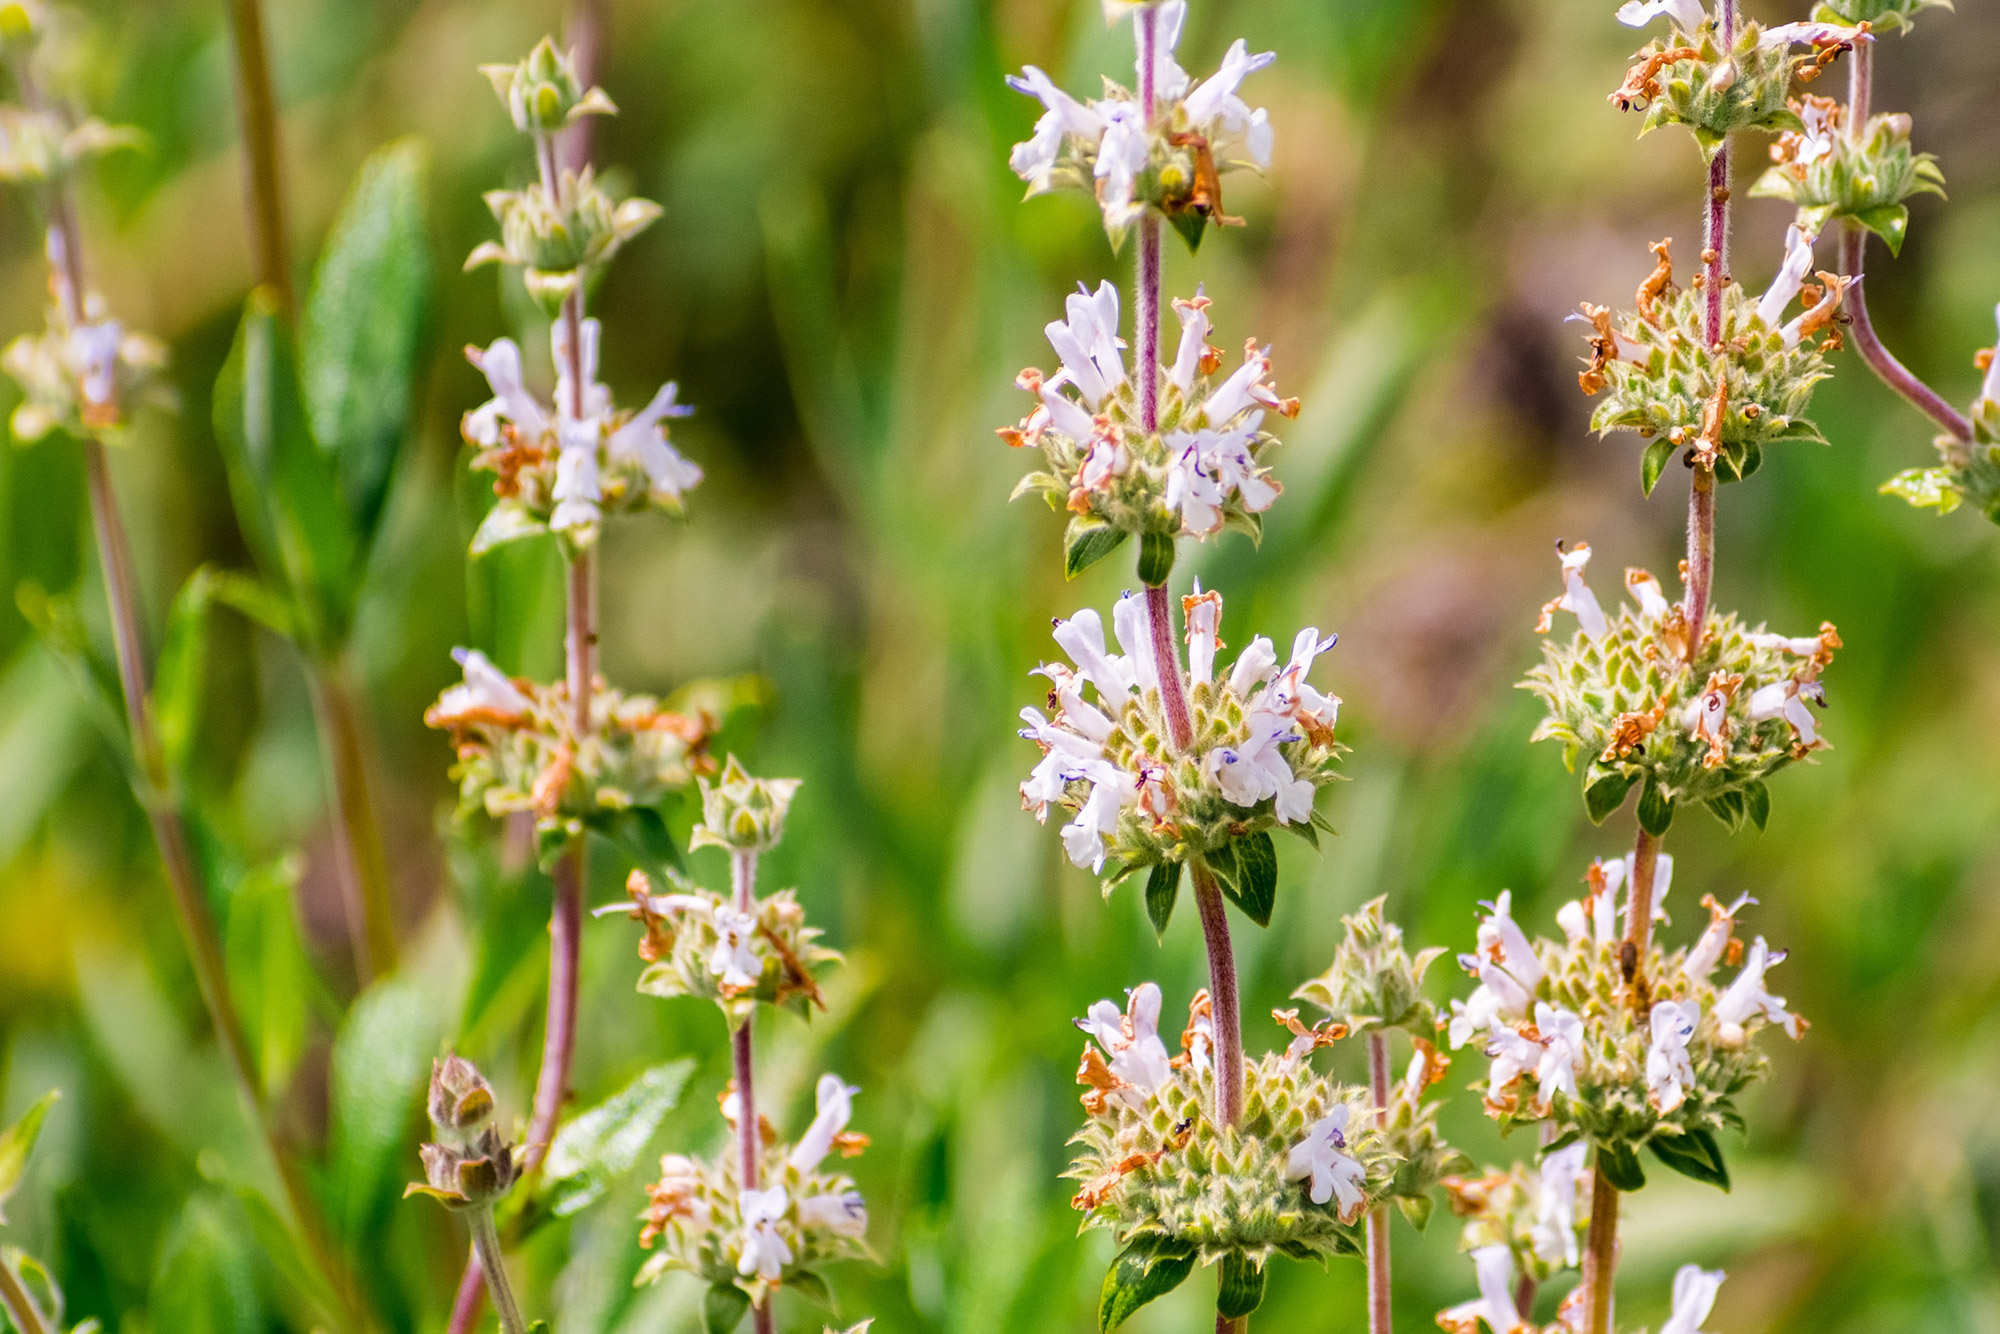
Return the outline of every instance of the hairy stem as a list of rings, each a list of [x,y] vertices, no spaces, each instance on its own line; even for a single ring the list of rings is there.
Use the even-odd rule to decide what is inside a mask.
[[[1162,237],[1161,218],[1149,211],[1140,219],[1135,311],[1138,338],[1133,370],[1137,380],[1141,423],[1142,429],[1150,433],[1158,430],[1159,401],[1162,264]]]
[[[360,704],[338,660],[308,665],[308,676],[330,790],[341,835],[335,842],[340,882],[358,977],[363,984],[396,968],[397,950],[386,858],[370,792]]]
[[[1175,624],[1171,600],[1166,587],[1148,585],[1145,590],[1150,637],[1164,710],[1169,725],[1170,739],[1176,750],[1185,751],[1192,743],[1192,723],[1184,685],[1180,657],[1174,641]]]
[[[475,1246],[462,1273],[452,1306],[446,1334],[471,1334],[477,1322],[481,1310],[485,1289],[483,1272]]]
[[[468,1215],[472,1234],[474,1252],[479,1268],[483,1273],[497,1313],[502,1334],[526,1334],[527,1326],[505,1270],[503,1257],[491,1206],[472,1209]]]
[[[1642,828],[1638,832],[1634,847],[1632,872],[1629,879],[1627,896],[1625,942],[1632,945],[1641,959],[1650,945],[1654,908],[1654,885],[1661,840]]]
[[[1692,470],[1687,537],[1684,610],[1688,626],[1688,661],[1697,655],[1705,629],[1712,591],[1715,482],[1713,469],[1697,461]],[[1719,350],[1722,341],[1724,289],[1728,282],[1729,189],[1731,149],[1726,141],[1717,151],[1709,167],[1704,210],[1703,280],[1705,311],[1704,335],[1712,350]],[[1734,31],[1734,6],[1725,5],[1725,33]]]
[[[1189,864],[1209,964],[1212,1017],[1216,1047],[1215,1057],[1217,1098],[1216,1119],[1224,1127],[1235,1127],[1242,1119],[1244,1095],[1244,1064],[1239,993],[1224,899],[1212,873],[1198,861]]]
[[[296,300],[285,231],[282,180],[279,167],[279,124],[267,55],[260,0],[230,0],[229,11],[235,56],[235,82],[243,135],[252,252],[257,282],[275,291],[282,312],[288,320],[296,317]]]
[[[1612,1334],[1613,1283],[1617,1251],[1618,1192],[1601,1171],[1597,1170],[1592,1185],[1592,1206],[1583,1261],[1582,1283],[1587,1294],[1585,1334]]]
[[[1388,1206],[1380,1203],[1370,1212],[1367,1222],[1368,1321],[1370,1334],[1391,1334],[1391,1250]],[[1371,1090],[1377,1113],[1378,1126],[1387,1126],[1390,1089],[1390,1075],[1387,1034],[1378,1027],[1368,1033],[1367,1046]]]
[[[732,1050],[737,1103],[737,1130],[741,1190],[761,1189],[761,1125],[755,1098],[752,1026],[754,1011],[732,1034]],[[754,914],[757,852],[739,850],[732,854],[731,868],[734,905],[738,913]],[[756,1334],[770,1334],[774,1326],[772,1306],[768,1296],[752,1310]]]
[[[0,1309],[6,1312],[19,1334],[51,1334],[48,1323],[5,1256],[0,1256]]]

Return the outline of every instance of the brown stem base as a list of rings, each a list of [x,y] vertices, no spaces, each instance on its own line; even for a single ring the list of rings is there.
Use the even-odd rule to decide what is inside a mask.
[[[1585,1334],[1612,1334],[1613,1285],[1617,1253],[1618,1193],[1600,1169],[1595,1175],[1592,1187],[1592,1204],[1583,1263],[1583,1285],[1586,1292]]]

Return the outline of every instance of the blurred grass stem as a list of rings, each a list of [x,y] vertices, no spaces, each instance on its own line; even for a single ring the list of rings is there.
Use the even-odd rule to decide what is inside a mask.
[[[0,1256],[0,1309],[4,1309],[19,1334],[52,1334],[44,1317],[10,1264]]]
[[[1198,861],[1188,863],[1209,962],[1212,1021],[1215,1033],[1217,1120],[1225,1127],[1235,1127],[1242,1121],[1244,1094],[1244,1071],[1239,992],[1224,899],[1213,874]]]
[[[760,1167],[761,1127],[755,1099],[752,1027],[753,1011],[732,1034],[732,1052],[737,1105],[736,1120],[741,1191],[761,1189]],[[735,851],[731,859],[732,888],[735,910],[740,913],[755,916],[756,851]],[[756,1334],[772,1334],[774,1323],[770,1294],[752,1308]]]
[[[488,1205],[470,1210],[469,1216],[474,1252],[486,1277],[487,1288],[492,1294],[502,1334],[526,1334],[527,1327],[506,1273],[492,1208]]]
[[[1370,1334],[1392,1334],[1391,1250],[1388,1205],[1379,1203],[1369,1214],[1367,1222],[1368,1318]],[[1379,1128],[1387,1128],[1390,1078],[1387,1034],[1380,1027],[1370,1030],[1367,1039],[1370,1085]]]
[[[1844,221],[1840,238],[1839,259],[1841,271],[1856,280],[1844,296],[1855,350],[1888,387],[1958,440],[1970,443],[1973,434],[1970,420],[1901,363],[1883,344],[1872,326],[1862,282],[1868,233],[1852,219]],[[1851,140],[1862,139],[1872,99],[1872,43],[1857,43],[1849,54],[1849,93],[1846,131]]]
[[[235,55],[235,83],[244,141],[246,180],[253,255],[258,281],[277,292],[281,310],[288,321],[296,320],[297,308],[285,230],[282,178],[279,167],[279,124],[268,59],[260,0],[229,0],[229,15]]]

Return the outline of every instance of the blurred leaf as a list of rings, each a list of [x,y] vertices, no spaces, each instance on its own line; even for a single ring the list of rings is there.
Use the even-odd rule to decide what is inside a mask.
[[[323,1319],[334,1322],[336,1329],[342,1317],[341,1307],[318,1267],[302,1250],[299,1238],[263,1196],[247,1188],[238,1187],[233,1193],[238,1206],[242,1209],[249,1234],[257,1252],[271,1264],[282,1284],[281,1290],[309,1304]]]
[[[1065,533],[1065,576],[1072,579],[1119,547],[1129,537],[1125,530],[1102,524],[1089,524],[1073,519]]]
[[[676,1103],[694,1064],[685,1059],[651,1067],[606,1101],[573,1117],[557,1131],[545,1162],[541,1205],[557,1218],[571,1216],[602,1197],[611,1185],[639,1160],[666,1115]]]
[[[1176,903],[1183,867],[1180,862],[1164,862],[1155,865],[1149,875],[1145,893],[1146,909],[1157,936],[1162,939]]]
[[[1648,1147],[1664,1165],[1692,1179],[1716,1186],[1726,1192],[1730,1190],[1730,1180],[1725,1160],[1713,1133],[1705,1129],[1698,1129],[1681,1135],[1654,1135],[1648,1142]]]
[[[319,656],[332,652],[344,637],[359,569],[349,517],[340,501],[334,463],[315,442],[306,417],[291,340],[278,317],[272,296],[261,288],[251,295],[235,342],[214,389],[214,416],[238,520],[265,576],[286,586],[302,644]]]
[[[313,973],[294,911],[294,894],[303,867],[295,855],[257,867],[240,877],[229,898],[224,928],[225,959],[231,987],[236,996],[266,1097],[277,1094],[286,1083],[307,1041]]]
[[[1107,1271],[1101,1292],[1099,1310],[1099,1330],[1105,1334],[1119,1326],[1141,1307],[1177,1288],[1191,1273],[1197,1257],[1194,1250],[1161,1252],[1157,1239],[1146,1238],[1134,1242],[1116,1257]]]
[[[6,1224],[4,1206],[18,1186],[48,1111],[60,1097],[60,1090],[51,1090],[27,1110],[15,1123],[0,1134],[0,1224]]]
[[[28,1318],[39,1318],[44,1327],[60,1331],[66,1303],[62,1289],[43,1263],[14,1246],[0,1247],[0,1267],[4,1267],[32,1308]],[[4,1305],[0,1305],[0,1312],[8,1311]]]
[[[1425,1231],[1435,1209],[1435,1197],[1429,1194],[1418,1196],[1399,1196],[1396,1201],[1399,1208],[1412,1227],[1420,1233]]]
[[[684,864],[681,852],[659,811],[650,807],[629,807],[615,811],[596,811],[586,818],[586,824],[611,842],[658,886],[670,884],[669,872],[681,870]]]
[[[1249,1316],[1262,1304],[1265,1287],[1265,1270],[1263,1265],[1254,1263],[1237,1253],[1230,1253],[1221,1260],[1217,1306],[1218,1315],[1233,1320]]]
[[[400,1194],[405,1160],[414,1161],[413,1121],[426,1085],[426,1061],[437,1048],[442,1022],[429,999],[413,979],[393,975],[375,983],[356,1000],[336,1037],[332,1055],[330,1110],[330,1149],[326,1187],[328,1214],[335,1229],[351,1243],[358,1240]]]
[[[408,432],[414,380],[429,303],[431,276],[425,205],[426,152],[419,141],[406,138],[377,151],[363,165],[323,249],[301,319],[300,370],[313,436],[332,456],[353,531],[365,551],[374,533],[401,446]]]
[[[58,797],[86,749],[83,742],[85,731],[77,696],[58,659],[42,644],[29,644],[0,677],[0,866],[8,866]]]
[[[221,1200],[208,1192],[191,1196],[165,1243],[151,1287],[148,1310],[153,1328],[178,1334],[263,1334],[265,1327],[252,1256],[237,1219]]]
[[[730,1334],[740,1323],[750,1306],[749,1295],[733,1284],[717,1284],[710,1285],[704,1295],[702,1305],[703,1326],[707,1334]]]

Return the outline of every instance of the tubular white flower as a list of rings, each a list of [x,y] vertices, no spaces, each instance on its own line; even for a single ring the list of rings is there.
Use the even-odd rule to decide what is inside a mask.
[[[1515,1267],[1512,1249],[1504,1243],[1475,1248],[1471,1253],[1480,1292],[1479,1298],[1439,1313],[1437,1323],[1450,1334],[1477,1334],[1482,1321],[1493,1334],[1512,1334],[1526,1326],[1514,1301]]]
[[[1162,105],[1173,105],[1185,96],[1191,81],[1174,57],[1184,26],[1187,9],[1186,0],[1167,0],[1157,8],[1154,50],[1154,87],[1156,102]],[[1135,57],[1134,73],[1144,73]],[[1107,6],[1115,0],[1107,0]]]
[[[1748,701],[1749,719],[1756,722],[1782,718],[1791,725],[1801,746],[1810,748],[1819,743],[1816,721],[1806,703],[1807,699],[1824,700],[1824,689],[1819,683],[1787,680],[1768,684],[1753,692]]]
[[[1101,618],[1094,608],[1084,608],[1068,619],[1055,621],[1053,637],[1075,664],[1079,674],[1095,688],[1100,698],[1118,707],[1134,688],[1134,672],[1125,657],[1107,654]]]
[[[805,1227],[821,1228],[843,1236],[858,1238],[866,1234],[868,1215],[865,1199],[857,1189],[844,1192],[803,1197],[798,1203],[797,1212],[800,1224]]]
[[[1196,127],[1207,127],[1219,121],[1231,132],[1240,133],[1248,123],[1251,111],[1236,95],[1243,79],[1275,62],[1275,52],[1249,55],[1245,40],[1238,38],[1228,50],[1217,73],[1201,83],[1184,101],[1184,109],[1189,122]]]
[[[1095,411],[1104,396],[1126,381],[1119,337],[1119,296],[1116,288],[1105,280],[1094,295],[1084,289],[1066,298],[1066,319],[1045,325],[1045,334],[1063,363],[1062,379],[1077,388],[1086,406]],[[1075,439],[1088,439],[1088,431]]]
[[[1805,280],[1813,272],[1815,236],[1794,223],[1787,227],[1785,242],[1785,255],[1779,271],[1757,306],[1758,316],[1769,329],[1781,329],[1784,312],[1798,295]]]
[[[1344,1220],[1357,1215],[1365,1202],[1362,1186],[1366,1173],[1361,1164],[1346,1152],[1345,1133],[1351,1110],[1342,1103],[1310,1126],[1304,1139],[1289,1151],[1286,1178],[1290,1180],[1309,1180],[1308,1195],[1314,1204],[1324,1204],[1334,1198]]]
[[[1495,961],[1527,993],[1531,993],[1543,979],[1545,971],[1523,931],[1511,916],[1511,891],[1502,891],[1491,904],[1481,904],[1489,910],[1478,926],[1477,937],[1480,957]]]
[[[735,989],[747,989],[755,986],[762,971],[762,961],[754,950],[757,928],[756,917],[729,907],[719,907],[713,916],[719,937],[708,963],[709,973],[720,978],[723,986]]]
[[[1586,1165],[1587,1145],[1580,1141],[1545,1156],[1540,1165],[1537,1220],[1531,1231],[1532,1246],[1537,1257],[1552,1264],[1558,1262],[1573,1268],[1579,1263],[1579,1249],[1576,1236],[1576,1189],[1589,1170]]]
[[[581,418],[571,412],[572,396],[569,378],[568,324],[563,320],[557,320],[550,326],[551,346],[556,375],[555,398],[559,416],[588,424],[593,428],[611,409],[609,390],[597,381],[601,335],[600,322],[592,317],[581,321],[580,367],[583,386]]]
[[[1757,900],[1745,893],[1726,909],[1712,896],[1704,896],[1702,903],[1710,909],[1711,921],[1684,960],[1682,973],[1692,981],[1706,981],[1726,953],[1732,938],[1735,915],[1746,906],[1755,904]]]
[[[1567,610],[1576,616],[1580,627],[1592,640],[1600,639],[1608,632],[1608,623],[1599,603],[1585,581],[1584,571],[1590,559],[1591,549],[1588,543],[1578,543],[1565,551],[1559,542],[1557,548],[1565,592],[1543,606],[1536,629],[1545,634],[1551,625],[1553,613],[1558,610]]]
[[[1628,568],[1625,577],[1628,593],[1639,603],[1642,616],[1648,619],[1655,619],[1668,613],[1670,605],[1659,582],[1650,572],[1637,568]]]
[[[1074,865],[1091,869],[1094,873],[1101,871],[1106,855],[1104,838],[1115,831],[1120,815],[1125,808],[1138,804],[1138,786],[1133,776],[1102,760],[1082,765],[1083,775],[1093,786],[1077,818],[1059,830],[1067,854]]]
[[[1230,689],[1241,698],[1248,698],[1256,686],[1268,680],[1276,668],[1277,659],[1273,644],[1266,636],[1255,636],[1233,664],[1229,680]]]
[[[1193,593],[1183,598],[1183,614],[1191,683],[1212,684],[1215,653],[1222,647],[1219,635],[1219,624],[1222,608],[1222,599],[1219,592],[1203,592],[1198,577],[1194,583]]]
[[[1687,34],[1693,35],[1709,16],[1704,6],[1697,0],[1628,0],[1615,12],[1619,22],[1629,27],[1642,27],[1661,15],[1668,17],[1675,27]]]
[[[1508,1089],[1523,1076],[1535,1070],[1543,1058],[1544,1050],[1541,1044],[1526,1037],[1515,1029],[1496,1022],[1490,1030],[1485,1052],[1490,1061],[1488,1101],[1497,1104],[1502,1102]]]
[[[1722,1044],[1739,1047],[1746,1039],[1745,1025],[1751,1017],[1761,1015],[1765,1022],[1781,1025],[1792,1039],[1800,1037],[1805,1022],[1797,1015],[1788,1012],[1783,998],[1768,993],[1764,986],[1765,972],[1787,957],[1783,951],[1772,954],[1763,936],[1757,936],[1751,945],[1743,968],[1715,1004],[1713,1012],[1718,1022]]]
[[[635,461],[642,467],[656,490],[678,499],[703,479],[703,470],[673,448],[660,424],[664,419],[690,416],[694,409],[676,402],[677,385],[670,381],[661,388],[647,406],[609,436],[606,452],[613,461]]]
[[[1157,662],[1152,651],[1151,624],[1144,598],[1127,589],[1114,605],[1113,616],[1114,633],[1132,671],[1136,687],[1141,691],[1159,689]]]
[[[1706,1271],[1693,1264],[1681,1266],[1675,1275],[1672,1291],[1672,1307],[1669,1319],[1662,1325],[1660,1334],[1701,1334],[1700,1326],[1711,1311],[1720,1285],[1727,1277],[1723,1271]]]
[[[448,688],[442,693],[434,710],[436,716],[447,722],[478,712],[495,713],[509,717],[526,715],[533,709],[533,702],[479,650],[460,647],[452,649],[452,657],[463,669],[464,683]]]
[[[1050,174],[1059,158],[1064,138],[1072,135],[1088,145],[1096,145],[1104,132],[1103,117],[1062,90],[1040,69],[1030,64],[1019,76],[1007,76],[1007,85],[1042,102],[1047,111],[1036,123],[1034,137],[1014,146],[1008,165],[1034,189],[1046,188]]]
[[[786,1213],[788,1200],[785,1188],[781,1185],[762,1190],[745,1190],[739,1195],[739,1206],[745,1229],[737,1272],[746,1277],[754,1275],[767,1282],[776,1282],[795,1257],[776,1226]]]
[[[557,475],[552,494],[556,504],[549,521],[550,528],[558,532],[576,534],[595,525],[601,518],[600,502],[602,497],[595,443],[596,423],[575,424],[565,418],[560,422],[561,434],[565,437],[557,462]],[[571,437],[571,428],[579,424],[588,431],[591,439],[581,440]]]
[[[1583,1055],[1583,1026],[1580,1017],[1561,1007],[1538,1001],[1535,1011],[1535,1025],[1541,1036],[1543,1049],[1536,1070],[1541,1105],[1551,1106],[1553,1095],[1560,1091],[1573,1100],[1578,1096],[1576,1065]]]
[[[514,340],[502,337],[483,350],[473,347],[466,348],[467,359],[486,377],[494,398],[466,416],[466,435],[481,445],[490,446],[499,440],[499,422],[506,421],[528,437],[538,437],[548,430],[548,418],[540,405],[526,390],[523,383],[520,349]]]
[[[1174,362],[1167,375],[1168,380],[1185,394],[1191,389],[1208,347],[1206,340],[1212,326],[1206,311],[1210,303],[1203,286],[1199,286],[1193,299],[1175,299],[1173,305],[1181,324],[1181,337]]]
[[[1142,1110],[1148,1100],[1171,1078],[1172,1072],[1166,1048],[1158,1033],[1163,998],[1157,985],[1148,981],[1129,991],[1127,1007],[1121,1012],[1112,1000],[1099,1000],[1075,1025],[1095,1039],[1105,1053],[1111,1073],[1126,1086],[1112,1092],[1134,1110]]]
[[[77,375],[79,395],[86,405],[96,407],[115,405],[115,372],[124,338],[122,326],[116,320],[79,324],[68,335],[68,351]]]
[[[1034,708],[1024,708],[1019,716],[1030,725],[1019,732],[1022,737],[1035,741],[1045,749],[1044,759],[1035,766],[1028,781],[1020,785],[1024,808],[1035,811],[1038,822],[1045,822],[1048,804],[1064,799],[1069,781],[1085,777],[1085,764],[1101,759],[1101,748],[1074,732],[1051,724]]]
[[[1694,1075],[1686,1047],[1694,1035],[1700,1018],[1700,1005],[1692,999],[1679,1002],[1659,1001],[1652,1007],[1649,1018],[1651,1038],[1646,1061],[1646,1078],[1649,1100],[1661,1114],[1671,1113],[1685,1101],[1685,1090],[1694,1083]]]
[[[802,1174],[812,1172],[831,1149],[835,1137],[845,1129],[851,1117],[853,1095],[860,1091],[858,1087],[848,1085],[835,1074],[821,1076],[816,1088],[816,1116],[806,1132],[796,1144],[788,1157],[789,1164]]]
[[[1499,1012],[1500,996],[1492,987],[1482,984],[1464,1001],[1452,997],[1450,1003],[1451,1017],[1447,1033],[1449,1044],[1453,1050],[1461,1049],[1466,1043],[1490,1030]],[[1461,956],[1461,964],[1471,959],[1476,969],[1477,961],[1471,956]]]
[[[1201,417],[1209,427],[1222,427],[1240,414],[1261,404],[1275,405],[1275,394],[1262,384],[1271,370],[1267,349],[1257,350],[1254,346],[1247,351],[1243,364],[1226,379],[1212,389],[1202,406]]]
[[[1760,45],[1766,47],[1800,45],[1809,45],[1817,47],[1848,46],[1875,40],[1873,33],[1863,28],[1834,23],[1810,21],[1802,21],[1776,25],[1762,29],[1760,35]]]
[[[1105,128],[1097,152],[1094,173],[1099,185],[1098,193],[1105,226],[1117,233],[1135,222],[1146,206],[1134,196],[1137,177],[1146,169],[1151,149],[1151,139],[1141,110],[1136,103],[1119,101],[1103,103]]]

